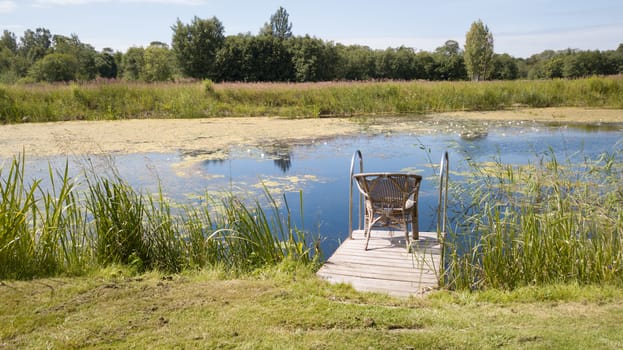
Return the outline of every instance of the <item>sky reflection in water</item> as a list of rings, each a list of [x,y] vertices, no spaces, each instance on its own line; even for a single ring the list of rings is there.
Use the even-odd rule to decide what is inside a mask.
[[[296,226],[322,238],[321,248],[328,257],[348,235],[348,211],[349,167],[353,151],[362,150],[364,161],[364,170],[368,172],[381,171],[385,172],[414,171],[424,177],[420,195],[420,231],[435,231],[438,182],[438,164],[443,151],[449,150],[452,171],[465,170],[467,158],[480,163],[496,159],[504,163],[523,164],[536,161],[551,150],[559,160],[577,157],[595,157],[613,148],[623,137],[620,126],[583,128],[532,126],[489,129],[487,133],[469,135],[439,134],[422,136],[402,134],[344,137],[291,146],[278,144],[260,149],[240,147],[229,149],[229,160],[201,160],[190,162],[182,154],[147,154],[117,155],[112,158],[92,157],[90,161],[96,169],[105,169],[112,164],[130,184],[147,192],[155,192],[160,184],[167,196],[180,203],[201,203],[205,191],[215,194],[230,191],[251,198],[262,198],[263,187],[270,189],[276,199],[287,198]],[[52,159],[27,159],[27,173],[36,178],[47,178],[48,160],[57,169],[63,168],[65,157]],[[70,160],[74,175],[87,163],[85,157]],[[304,218],[300,218],[299,190],[303,193]]]

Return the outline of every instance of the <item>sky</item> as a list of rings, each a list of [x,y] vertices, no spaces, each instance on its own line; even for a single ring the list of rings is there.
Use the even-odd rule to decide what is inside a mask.
[[[9,30],[19,38],[26,29],[46,28],[53,34],[69,35],[76,34],[82,42],[91,44],[98,50],[108,47],[122,52],[133,46],[147,46],[153,41],[171,43],[172,27],[178,19],[189,24],[195,15],[200,18],[218,18],[224,26],[226,35],[245,33],[256,34],[281,5],[288,11],[294,35],[308,35],[336,43],[365,45],[375,49],[404,46],[431,52],[449,40],[456,40],[462,48],[465,42],[465,35],[474,21],[482,20],[494,36],[494,52],[525,58],[549,49],[614,50],[623,42],[623,0],[455,0],[261,0],[0,0],[0,30]]]

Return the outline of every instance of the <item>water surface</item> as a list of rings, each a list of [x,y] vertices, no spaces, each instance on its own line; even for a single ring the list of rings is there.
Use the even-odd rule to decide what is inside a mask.
[[[145,192],[155,192],[160,185],[167,196],[176,202],[200,205],[206,192],[216,194],[230,191],[253,200],[262,200],[264,188],[268,188],[278,200],[287,200],[298,227],[321,237],[323,252],[329,256],[348,235],[348,212],[349,166],[354,151],[361,150],[364,158],[364,171],[371,172],[377,171],[390,172],[403,171],[416,172],[424,177],[420,195],[420,231],[435,231],[438,187],[438,164],[443,151],[449,151],[452,171],[459,173],[467,169],[466,161],[487,162],[492,160],[515,164],[535,162],[545,154],[555,153],[557,158],[581,161],[585,157],[595,157],[612,149],[623,139],[620,125],[611,125],[576,128],[568,126],[531,124],[527,126],[513,124],[508,126],[501,125],[462,133],[443,131],[425,135],[417,135],[410,133],[349,136],[318,140],[290,145],[281,143],[267,144],[260,148],[241,145],[227,150],[228,158],[215,160],[198,150],[191,154],[173,153],[151,153],[124,155],[74,157],[69,160],[72,174],[78,176],[85,169],[93,169],[99,174],[115,169],[133,186]],[[57,169],[63,168],[66,158],[27,158],[27,171],[31,176],[46,179],[49,161]],[[302,190],[304,217],[301,217],[299,197]]]

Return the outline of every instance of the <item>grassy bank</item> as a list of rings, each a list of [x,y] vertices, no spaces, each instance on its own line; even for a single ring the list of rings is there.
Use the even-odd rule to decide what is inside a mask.
[[[25,172],[23,156],[15,159],[9,166],[0,170],[0,279],[21,279],[68,274],[81,275],[89,271],[116,264],[127,266],[135,271],[158,270],[172,273],[217,266],[233,273],[250,271],[275,264],[287,258],[308,263],[320,253],[309,246],[309,238],[290,221],[288,208],[281,208],[268,194],[269,206],[263,206],[258,202],[244,202],[233,196],[226,196],[221,201],[206,196],[202,205],[172,209],[173,203],[166,199],[162,193],[146,194],[136,191],[118,176],[103,177],[86,170],[84,178],[72,178],[68,176],[68,167],[59,172],[50,169],[46,187],[41,185],[41,180],[31,180]]]
[[[345,286],[328,285],[316,278],[308,267],[284,262],[257,275],[238,279],[222,279],[219,271],[206,270],[202,272],[178,275],[147,274],[136,276],[117,268],[108,268],[88,277],[44,279],[0,284],[0,323],[0,347],[8,349],[73,348],[232,348],[275,349],[442,349],[543,348],[551,349],[622,348],[623,340],[620,325],[623,320],[623,293],[620,288],[565,285],[521,288],[511,292],[492,291],[477,293],[438,292],[425,299],[417,298],[400,300],[378,295],[357,293]]]
[[[73,120],[99,120],[145,118],[185,118],[239,116],[275,116],[294,117],[349,116],[371,114],[418,114],[453,111],[498,110],[519,106],[534,107],[582,107],[623,108],[623,80],[619,77],[594,78],[570,80],[467,82],[371,82],[299,84],[215,84],[211,82],[193,83],[146,84],[122,82],[106,82],[64,85],[0,85],[0,121],[4,123],[35,122]]]
[[[554,154],[544,154],[535,164],[519,165],[503,164],[500,160],[484,164],[472,164],[464,182],[456,184],[454,196],[458,213],[454,222],[454,235],[449,239],[459,244],[455,246],[448,244],[450,264],[447,285],[462,289],[513,289],[524,286],[569,283],[584,285],[599,284],[623,285],[623,186],[621,182],[623,171],[620,160],[623,153],[619,144],[594,159],[576,152],[574,160],[559,161]],[[465,251],[464,247],[467,240],[472,248]]]

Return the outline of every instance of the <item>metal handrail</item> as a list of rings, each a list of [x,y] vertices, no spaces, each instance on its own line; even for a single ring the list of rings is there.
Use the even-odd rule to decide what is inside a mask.
[[[359,164],[360,172],[363,173],[363,159],[361,151],[358,150],[354,152],[351,160],[349,182],[350,186],[349,195],[349,238],[352,239],[353,227],[353,213],[352,215],[353,207],[353,179],[355,164],[355,159],[359,157]],[[363,220],[362,217],[362,196],[359,192],[358,209],[358,229],[361,229]]]
[[[446,150],[442,156],[440,164],[440,173],[439,200],[437,214],[437,229],[438,235],[445,234],[446,230],[447,213],[448,199],[448,191],[449,169],[449,158],[448,153]]]

